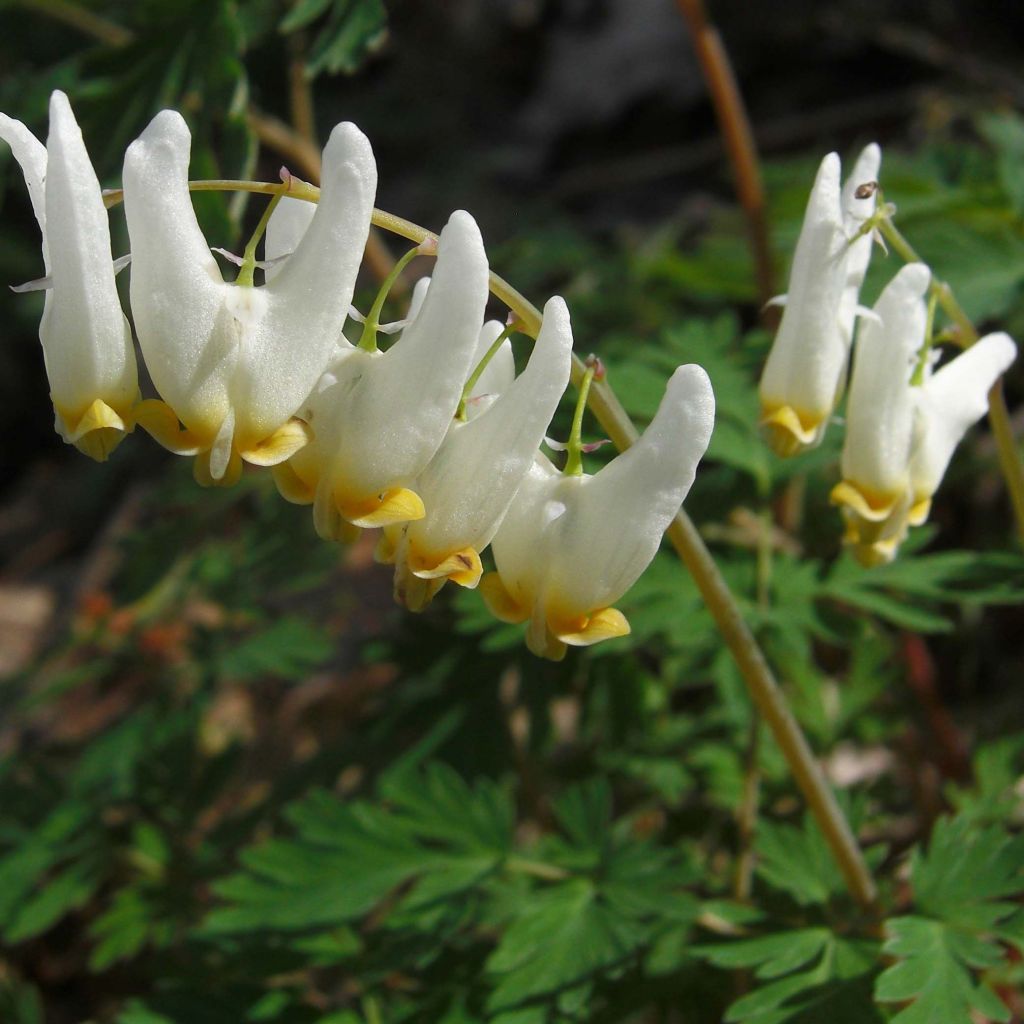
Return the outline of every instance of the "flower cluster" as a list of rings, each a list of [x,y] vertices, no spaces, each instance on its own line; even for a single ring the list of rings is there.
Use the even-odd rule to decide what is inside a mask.
[[[316,205],[286,195],[286,180],[240,259],[236,280],[226,281],[192,210],[188,172],[191,138],[183,118],[173,111],[160,112],[127,150],[123,174],[124,204],[130,242],[130,304],[137,342],[158,397],[140,396],[132,330],[120,304],[114,276],[129,260],[113,260],[103,195],[66,96],[51,96],[49,136],[45,147],[19,122],[0,114],[0,134],[21,166],[42,234],[46,277],[25,287],[46,289],[41,335],[59,434],[91,457],[103,460],[137,424],[172,452],[192,457],[200,484],[231,485],[247,464],[270,468],[284,498],[312,506],[316,530],[324,538],[349,540],[363,528],[382,528],[377,558],[394,566],[396,599],[412,610],[421,610],[447,581],[481,590],[494,613],[509,621],[529,621],[528,644],[536,653],[558,659],[566,650],[630,632],[625,618],[613,606],[652,560],[662,534],[684,499],[711,434],[715,404],[707,375],[697,366],[680,367],[670,381],[657,415],[642,439],[592,477],[581,472],[583,387],[564,473],[538,451],[570,376],[572,336],[568,309],[557,296],[547,303],[532,355],[517,378],[509,337],[516,325],[485,320],[490,271],[478,226],[467,212],[454,212],[436,243],[429,239],[403,257],[364,318],[350,306],[373,212],[377,170],[367,138],[352,124],[338,124],[323,151],[323,182]],[[433,275],[418,282],[405,321],[381,326],[380,312],[398,272],[416,255],[436,256]],[[481,552],[492,544],[498,572],[484,576]],[[342,334],[347,320],[362,325],[358,344]],[[384,352],[377,347],[380,333],[399,336]],[[265,233],[264,260],[256,260],[257,245]]]
[[[941,353],[934,346],[926,298],[932,278],[926,265],[911,262],[895,275],[870,311],[858,305],[859,290],[869,262],[880,151],[874,144],[862,152],[847,183],[840,189],[840,164],[834,152],[823,160],[814,183],[793,262],[783,318],[761,379],[762,427],[766,440],[779,455],[790,456],[819,443],[844,391],[856,317],[860,316],[846,413],[847,427],[841,462],[842,480],[832,490],[831,501],[840,507],[846,526],[845,540],[861,563],[872,565],[891,561],[910,526],[923,524],[954,450],[969,428],[988,411],[988,391],[1014,360],[1017,347],[1005,333],[987,335],[933,373]]]

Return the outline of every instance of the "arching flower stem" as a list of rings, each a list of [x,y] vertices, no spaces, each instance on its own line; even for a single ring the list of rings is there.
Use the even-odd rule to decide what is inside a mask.
[[[665,534],[693,577],[725,643],[729,647],[755,704],[772,732],[857,904],[875,921],[880,917],[875,884],[849,825],[764,656],[715,561],[685,509],[680,509]],[[625,451],[640,435],[606,379],[591,382],[586,402],[618,450]],[[514,312],[524,334],[536,339],[542,320],[539,310],[505,280],[492,272],[490,276],[490,292]],[[371,221],[378,227],[418,243],[437,235],[403,218],[375,209]],[[197,191],[243,191],[272,194],[281,187],[268,183],[225,181],[194,182],[189,186]],[[288,195],[315,202],[318,191],[312,186],[292,181]],[[571,382],[579,389],[589,370],[583,360],[573,354]],[[105,196],[108,207],[121,201],[120,192],[112,191]]]

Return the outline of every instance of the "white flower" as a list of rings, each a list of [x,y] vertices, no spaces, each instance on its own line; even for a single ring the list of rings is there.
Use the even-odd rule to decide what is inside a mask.
[[[494,397],[502,375],[511,369],[511,351],[506,342],[496,355],[504,357],[486,379],[482,374],[470,396],[473,413],[466,421],[453,421],[442,444],[414,485],[425,506],[425,517],[397,527],[387,527],[377,554],[381,561],[395,564],[395,599],[412,610],[420,610],[449,579],[465,587],[476,587],[483,572],[479,554],[491,541],[532,462],[560,398],[569,382],[572,336],[568,311],[563,300],[555,297],[545,305],[543,320],[529,363],[521,376]],[[501,334],[501,325],[493,323],[482,334],[473,360],[478,362]]]
[[[810,196],[794,256],[782,320],[760,382],[762,414],[761,424],[766,440],[778,454],[788,456],[819,444],[829,419],[842,394],[855,317],[859,310],[857,298],[871,252],[871,236],[856,237],[863,223],[874,211],[874,194],[858,199],[857,188],[877,178],[881,153],[875,144],[863,150],[846,185],[840,191],[840,160],[833,152],[821,162]]]
[[[708,375],[697,365],[686,365],[675,370],[654,420],[637,442],[594,475],[562,475],[542,455],[536,458],[491,544],[498,572],[484,576],[480,590],[491,612],[506,622],[529,622],[527,644],[534,653],[557,660],[565,655],[566,645],[583,646],[630,632],[623,613],[610,606],[628,590],[654,557],[665,529],[677,512],[694,479],[696,468],[709,442],[714,420],[714,398]]]
[[[922,386],[913,390],[915,409],[915,429],[910,464],[912,499],[911,525],[919,525],[928,515],[931,499],[938,487],[955,450],[969,428],[988,412],[988,392],[1016,358],[1016,345],[1007,334],[1000,332],[985,336],[932,375],[930,364],[925,369],[926,378]]]
[[[23,124],[0,113],[0,133],[20,164],[42,234],[43,257],[48,277],[39,285],[46,288],[44,311],[39,331],[55,412],[55,428],[62,438],[102,462],[131,428],[132,409],[138,398],[137,370],[131,331],[117,295],[108,221],[100,187],[66,95],[58,90],[50,98],[50,131],[45,149]]]
[[[959,441],[988,408],[987,392],[1015,358],[1016,346],[1006,334],[987,335],[933,374],[931,353],[922,355],[927,319],[924,297],[931,276],[924,264],[909,264],[899,272],[876,303],[877,322],[864,322],[859,335],[847,408],[847,433],[842,456],[843,481],[832,490],[831,501],[840,506],[847,526],[846,541],[863,564],[872,565],[891,561],[910,527],[922,524],[928,516],[931,501]]]
[[[131,302],[139,339],[150,373],[163,402],[147,401],[138,409],[137,420],[163,445],[182,454],[197,454],[196,475],[201,482],[231,483],[241,473],[241,460],[264,466],[282,462],[308,441],[308,430],[294,418],[336,349],[350,303],[369,228],[376,183],[376,169],[369,143],[356,127],[345,122],[334,129],[324,151],[324,172],[319,204],[294,251],[263,288],[225,282],[197,222],[188,189],[189,131],[179,113],[163,110],[127,151],[124,168],[125,205],[132,248]]]
[[[843,481],[832,490],[831,501],[841,506],[847,525],[847,542],[853,545],[858,558],[867,563],[889,561],[905,535],[911,509],[910,460],[914,418],[914,402],[910,383],[917,356],[925,340],[927,313],[924,297],[930,281],[930,271],[922,264],[908,264],[892,279],[873,308],[878,320],[866,320],[861,327],[854,356],[852,377],[847,406],[847,429],[841,463]]]
[[[468,213],[456,211],[439,238],[436,269],[419,309],[396,343],[385,352],[367,351],[343,340],[332,363],[302,409],[315,435],[314,441],[285,464],[275,467],[274,477],[283,496],[298,503],[314,502],[314,526],[322,537],[344,539],[352,534],[350,527],[376,527],[424,517],[423,501],[411,487],[440,445],[450,425],[470,370],[488,295],[488,263],[477,225]]]

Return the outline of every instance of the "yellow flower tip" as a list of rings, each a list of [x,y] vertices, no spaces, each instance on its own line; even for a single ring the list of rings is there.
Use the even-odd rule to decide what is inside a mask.
[[[491,572],[483,576],[479,585],[479,591],[489,611],[499,620],[507,623],[516,624],[526,621],[529,617],[529,609],[524,607],[512,597],[501,580],[498,572]]]
[[[138,404],[134,411],[134,423],[142,427],[163,447],[176,454],[188,456],[196,455],[210,448],[216,435],[216,429],[209,430],[209,437],[204,437],[195,432],[182,428],[177,416],[165,402],[157,399],[148,399]]]
[[[407,610],[416,613],[421,612],[433,599],[447,581],[447,577],[424,579],[410,573],[407,563],[398,563],[396,567],[394,582],[394,595],[396,602]]]
[[[931,503],[931,496],[925,496],[919,497],[915,496],[908,513],[907,518],[908,524],[912,526],[919,526],[925,523],[930,513]]]
[[[526,639],[528,649],[537,656],[550,661],[559,662],[565,658],[568,648],[566,644],[552,633],[547,624],[542,618],[536,616],[531,619],[527,632]]]
[[[834,505],[846,508],[862,519],[873,523],[882,522],[890,516],[901,500],[902,494],[882,494],[860,487],[844,479],[833,488],[830,494],[830,502]]]
[[[338,522],[334,538],[338,542],[345,545],[352,545],[359,539],[362,534],[362,528],[343,519]]]
[[[95,399],[83,414],[76,416],[70,415],[64,408],[54,405],[59,421],[64,425],[66,440],[88,456],[99,462],[105,461],[133,426],[129,416],[123,416],[101,399]]]
[[[298,473],[290,461],[276,464],[271,467],[271,473],[278,491],[282,498],[291,503],[301,505],[309,505],[314,501],[316,486],[315,481],[310,481]]]
[[[766,404],[762,408],[762,415],[759,425],[765,441],[776,454],[785,458],[791,457],[817,445],[821,438],[824,416],[795,409],[788,405],[773,406]]]
[[[398,545],[398,541],[394,527],[386,527],[382,531],[375,546],[374,559],[378,564],[390,565],[395,563]]]
[[[892,562],[897,554],[899,542],[896,538],[881,540],[872,543],[857,543],[851,545],[852,552],[858,563],[867,568],[872,568]]]
[[[629,635],[631,628],[625,616],[617,609],[609,607],[598,611],[589,616],[580,616],[568,622],[552,623],[552,631],[559,641],[571,646],[588,646],[613,638]]]
[[[196,455],[193,464],[193,477],[200,486],[207,487],[231,487],[238,483],[241,477],[243,468],[243,462],[237,451],[232,450],[226,469],[221,477],[214,477],[211,472],[210,461],[210,449]]]
[[[259,441],[255,445],[241,449],[241,458],[254,465],[266,467],[274,467],[284,462],[306,446],[313,438],[312,431],[306,423],[295,417],[265,438]]]
[[[338,500],[337,504],[341,515],[350,523],[356,526],[371,528],[422,519],[426,513],[421,497],[409,488],[393,488],[385,492],[367,499],[351,502]]]
[[[411,552],[409,559],[410,567],[414,575],[422,579],[449,579],[459,585],[474,590],[480,582],[483,572],[482,563],[478,552],[471,547],[467,547],[447,556],[439,562]]]

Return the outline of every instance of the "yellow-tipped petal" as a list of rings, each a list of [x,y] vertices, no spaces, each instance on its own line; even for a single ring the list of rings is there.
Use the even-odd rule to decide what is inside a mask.
[[[410,553],[410,567],[414,575],[422,579],[449,579],[461,586],[471,589],[476,588],[482,577],[483,569],[479,554],[473,547],[467,547],[449,555],[436,565],[427,566],[422,558]]]
[[[372,528],[421,519],[425,516],[425,508],[419,495],[407,488],[393,488],[380,495],[357,502],[338,502],[339,511],[346,520],[355,526]]]
[[[96,398],[72,428],[72,421],[59,407],[55,407],[58,415],[68,428],[67,440],[85,454],[99,462],[105,461],[131,428],[117,411],[100,399]]]
[[[606,640],[627,635],[632,631],[624,615],[617,608],[605,608],[572,624],[568,630],[556,627],[553,631],[558,640],[572,646],[588,646]]]
[[[313,438],[312,431],[306,423],[296,418],[293,418],[268,436],[252,447],[241,451],[241,458],[254,465],[266,467],[274,467],[284,462],[306,446]]]
[[[395,563],[399,537],[394,527],[387,527],[382,530],[375,547],[374,560],[379,564],[391,565]]]
[[[193,432],[182,428],[176,414],[165,402],[157,399],[149,399],[138,404],[134,411],[134,421],[149,433],[160,445],[176,454],[189,456],[198,454],[212,445],[215,434],[214,430],[207,439]]]
[[[530,617],[529,609],[523,607],[511,596],[501,580],[498,572],[491,572],[483,576],[479,585],[479,591],[489,611],[498,619],[505,622],[515,624],[521,623]]]
[[[909,525],[916,526],[922,525],[927,519],[930,513],[931,501],[931,497],[926,496],[917,498],[913,501],[907,516],[907,521]]]
[[[277,464],[271,467],[271,473],[280,495],[288,502],[300,505],[308,505],[313,503],[316,487],[297,472],[290,461]]]
[[[554,635],[542,615],[538,613],[531,616],[526,636],[527,647],[534,654],[547,660],[558,662],[564,659],[567,652],[567,645]]]
[[[447,581],[446,577],[424,579],[410,573],[407,562],[398,562],[396,566],[394,581],[394,596],[397,603],[413,612],[421,612],[433,599]]]
[[[772,408],[765,406],[762,410],[762,416],[759,424],[765,441],[772,450],[781,457],[790,457],[816,445],[820,441],[822,425],[826,417],[794,409],[789,404]]]
[[[845,479],[835,486],[830,493],[830,502],[835,505],[846,507],[868,522],[882,522],[890,516],[902,499],[903,494],[879,494],[858,487]]]
[[[243,466],[242,460],[237,451],[232,450],[224,474],[217,479],[212,475],[210,465],[211,454],[210,449],[196,454],[193,464],[193,477],[200,486],[209,487],[229,487],[235,485],[241,477]]]

